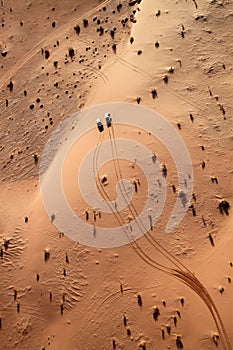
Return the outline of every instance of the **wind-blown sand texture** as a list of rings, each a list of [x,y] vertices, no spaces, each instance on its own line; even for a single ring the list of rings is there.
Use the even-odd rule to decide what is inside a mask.
[[[232,159],[233,145],[232,122],[233,74],[232,58],[233,2],[228,0],[159,0],[125,1],[71,0],[25,1],[1,0],[0,55],[0,190],[1,206],[0,233],[0,349],[51,349],[74,350],[119,349],[134,350],[180,349],[195,350],[218,349],[231,350],[233,346],[233,257],[232,230],[233,176]],[[119,247],[105,249],[89,247],[73,241],[57,229],[53,222],[56,217],[47,215],[41,198],[39,178],[39,169],[45,144],[59,125],[75,113],[100,103],[123,102],[146,107],[161,114],[174,126],[189,150],[194,172],[193,195],[185,216],[177,228],[169,235],[165,230],[179,190],[175,164],[166,148],[158,141],[138,128],[114,129],[118,137],[126,135],[149,148],[158,163],[166,167],[167,172],[164,178],[167,190],[166,204],[158,221],[143,237],[132,243]],[[127,178],[134,188],[133,206],[124,208],[120,217],[93,211],[83,199],[76,182],[75,172],[86,152],[97,145],[99,134],[95,133],[81,139],[77,145],[81,152],[68,155],[62,174],[64,189],[72,209],[83,220],[97,226],[111,227],[131,221],[136,213],[142,210],[147,194],[147,181],[139,166],[121,159],[118,164],[109,161],[98,172],[105,183],[96,181],[97,190],[106,201],[116,197],[115,186],[120,177]]]

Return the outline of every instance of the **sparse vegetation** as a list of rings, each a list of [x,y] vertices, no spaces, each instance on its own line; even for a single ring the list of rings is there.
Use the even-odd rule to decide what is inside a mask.
[[[45,59],[48,59],[50,57],[50,53],[48,49],[47,49],[44,51]]]
[[[80,26],[78,25],[77,24],[74,28],[75,31],[77,35],[79,35],[81,30]]]

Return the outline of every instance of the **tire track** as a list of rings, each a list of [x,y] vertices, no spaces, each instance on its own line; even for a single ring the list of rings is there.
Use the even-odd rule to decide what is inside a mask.
[[[147,229],[144,224],[140,218],[138,213],[133,203],[134,202],[130,202],[125,186],[121,179],[123,179],[120,167],[115,140],[115,134],[113,124],[111,128],[112,132],[112,136],[110,130],[109,131],[110,138],[114,145],[115,152],[113,154],[113,160],[117,162],[118,170],[119,174],[116,173],[117,178],[119,183],[123,186],[123,190],[122,191],[121,185],[119,187],[122,195],[125,200],[126,204],[130,210],[131,214],[136,222],[139,229],[142,233],[147,232],[148,235],[145,235],[145,237],[151,245],[152,244],[159,252],[159,253],[169,260],[174,265],[178,268],[182,267],[186,270],[188,271],[188,269],[180,262],[174,257],[164,248],[157,242]],[[156,244],[157,246],[154,245]]]
[[[158,263],[142,250],[138,243],[129,241],[130,246],[141,259],[152,267],[157,269],[177,279],[183,283],[196,293],[203,301],[209,310],[212,316],[222,341],[223,350],[232,350],[232,348],[227,333],[217,308],[213,300],[204,286],[186,266],[180,262],[171,254],[157,242],[151,234],[147,232],[145,238],[153,245],[156,250],[175,266],[174,270]],[[101,134],[94,154],[94,162],[95,166],[93,168],[94,174],[97,174],[97,179],[96,184],[103,197],[107,198],[111,204],[111,201],[100,180],[97,165],[97,161],[102,141],[100,142]],[[115,139],[114,128],[112,136],[109,129],[109,133],[112,145],[113,159],[116,158],[119,169],[117,170],[116,163],[114,166],[117,178],[122,184],[122,177],[117,154],[117,150],[114,151],[114,142],[111,136]],[[125,224],[124,220],[119,212],[118,213],[114,207],[112,211],[112,206],[108,203],[109,206],[128,239],[128,232],[125,232],[124,228]],[[126,203],[128,202],[123,191],[119,185],[121,192],[125,199]],[[135,215],[131,207],[127,204],[135,220]],[[147,233],[153,241],[153,242],[147,237]],[[138,226],[141,230],[143,229],[139,226]],[[135,206],[133,210],[136,210]]]
[[[66,30],[71,26],[72,26],[77,23],[76,22],[81,20],[90,15],[94,12],[99,10],[102,6],[106,5],[112,1],[110,0],[106,0],[102,2],[102,3],[91,9],[87,12],[81,16],[77,18],[75,18],[68,23],[64,24],[64,25],[53,32],[43,39],[38,43],[20,60],[1,78],[0,83],[0,90],[4,86],[9,79],[21,68],[40,50],[42,45],[44,44],[48,41],[56,38],[56,36],[60,34]]]
[[[164,270],[169,274],[171,274],[171,271],[167,268],[160,264],[156,262],[145,253],[142,249],[137,243],[136,241],[132,241],[132,237],[124,225],[128,224],[124,222],[124,220],[121,215],[115,208],[111,203],[111,199],[108,194],[105,190],[100,178],[97,165],[98,156],[99,154],[103,138],[102,136],[102,139],[100,134],[100,136],[93,156],[93,169],[94,175],[97,174],[97,176],[96,185],[99,191],[102,195],[110,209],[115,217],[123,232],[127,238],[129,242],[129,244],[138,256],[139,255],[142,259],[142,260],[149,264],[150,266],[155,267],[159,270],[163,272],[164,272]],[[102,133],[104,136],[104,131]]]
[[[115,60],[130,68],[137,73],[142,75],[147,78],[149,78],[154,82],[159,83],[161,82],[161,78],[157,78],[157,80],[155,80],[155,77],[149,73],[148,73],[144,70],[140,68],[134,64],[132,64],[126,60],[121,57],[117,56],[114,56]],[[188,99],[183,96],[174,89],[167,85],[166,84],[166,88],[168,92],[172,95],[177,97],[177,98],[193,107],[201,112],[211,111],[209,107],[206,107],[205,111],[204,110],[201,106]]]
[[[174,277],[179,279],[190,288],[201,298],[208,308],[214,320],[216,326],[221,337],[224,349],[232,350],[231,345],[226,331],[217,308],[213,300],[206,289],[202,284],[189,269],[171,254],[155,240],[153,236],[148,231],[147,233],[150,237],[156,244],[156,247],[152,242],[152,244],[156,249],[161,254],[165,257],[176,266],[178,265],[180,269],[176,270],[171,269],[171,272]],[[120,177],[121,178],[117,181],[122,180],[122,176],[119,163],[119,159],[117,155],[117,151],[116,147],[115,138],[114,128],[111,126],[114,140],[115,152],[117,162],[119,169]],[[126,192],[124,186],[124,191],[121,192],[125,199],[126,203],[128,202],[124,195]],[[134,207],[133,203],[130,203],[133,207],[138,218],[138,214],[135,207]],[[109,129],[109,134],[112,142],[110,130]],[[135,219],[135,216],[131,210],[131,213]],[[143,228],[145,229],[144,223],[140,222],[143,224]],[[183,272],[182,268],[185,270]],[[119,183],[123,183],[122,181]],[[113,158],[114,160],[114,153]],[[159,247],[158,249],[157,244]]]

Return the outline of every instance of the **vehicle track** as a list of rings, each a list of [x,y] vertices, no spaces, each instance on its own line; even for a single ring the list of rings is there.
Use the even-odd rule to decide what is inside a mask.
[[[152,244],[156,249],[161,254],[165,257],[176,266],[178,265],[179,269],[177,270],[171,270],[173,276],[174,277],[179,279],[195,292],[203,300],[210,311],[222,340],[224,341],[222,346],[226,346],[224,344],[225,341],[227,346],[226,349],[231,349],[231,345],[226,331],[216,306],[205,287],[202,284],[189,269],[171,254],[155,240],[148,230],[145,236],[149,235],[152,240],[156,243],[156,247],[152,242]],[[113,157],[116,156],[118,166],[120,175],[120,179],[117,181],[122,180],[122,176],[119,163],[119,159],[117,153],[115,138],[114,128],[112,124],[111,128],[113,133],[115,152],[115,156],[113,152]],[[124,188],[123,192],[121,188],[122,197],[126,193],[124,183],[120,181]],[[132,205],[135,212],[138,218],[138,214],[135,207],[134,207],[133,203],[129,203]],[[112,142],[111,133],[109,129],[109,134]],[[133,213],[131,209],[131,213],[135,220],[135,217]],[[126,203],[128,203],[128,199],[125,197]],[[143,223],[141,222],[143,225],[143,229],[146,229]],[[127,208],[130,208],[129,204]]]
[[[157,78],[157,80],[155,80],[155,77],[149,73],[148,73],[144,70],[140,68],[134,64],[132,64],[126,60],[119,56],[115,55],[114,57],[116,61],[117,61],[130,68],[134,71],[142,75],[147,78],[150,78],[153,82],[159,83],[161,82],[161,78]],[[202,112],[204,112],[203,108],[201,107],[197,104],[186,98],[176,91],[171,87],[168,85],[166,85],[166,89],[170,94],[175,96],[182,101],[185,102],[191,106]],[[209,108],[207,106],[205,109],[205,113],[207,109],[208,110],[211,112]]]
[[[124,220],[120,214],[115,208],[113,204],[109,204],[111,203],[111,199],[105,189],[101,181],[99,174],[97,165],[98,155],[100,151],[102,140],[103,142],[103,136],[101,137],[101,133],[103,135],[104,135],[104,132],[101,132],[93,157],[93,169],[94,175],[97,174],[96,181],[96,185],[99,191],[105,199],[107,204],[115,217],[123,232],[129,241],[129,243],[132,248],[142,259],[153,267],[155,263],[156,264],[156,268],[159,270],[164,272],[164,267],[166,271],[168,269],[162,265],[158,263],[157,263],[145,253],[137,243],[136,241],[132,241],[132,237],[128,231],[125,227],[127,223],[124,222]],[[169,270],[166,272],[169,273]]]
[[[64,24],[64,25],[53,32],[39,42],[21,59],[19,59],[17,63],[0,79],[0,90],[17,71],[21,68],[39,51],[43,45],[44,44],[48,41],[57,38],[55,37],[71,27],[72,26],[76,24],[76,22],[81,20],[90,15],[94,12],[98,10],[103,6],[106,5],[112,1],[110,0],[105,0],[100,4],[90,10],[81,16],[77,18],[72,19],[69,23]]]
[[[110,205],[111,201],[100,179],[97,166],[97,161],[103,139],[100,135],[94,154],[93,161],[93,168],[94,174],[97,174],[96,186],[104,198],[109,201],[108,205],[113,213],[127,238],[129,237],[129,244],[136,254],[144,261],[151,266],[179,280],[191,289],[204,301],[212,316],[222,341],[223,350],[232,350],[232,348],[227,333],[217,308],[214,302],[206,289],[202,284],[186,266],[180,262],[156,241],[149,231],[145,234],[145,238],[151,243],[156,250],[175,266],[175,268],[168,268],[165,266],[158,263],[146,253],[144,252],[136,241],[132,242],[130,240],[129,233],[124,229],[125,224],[124,220],[119,212],[117,212],[115,208]],[[115,137],[114,128],[112,130],[113,134],[109,131],[110,140],[112,144],[112,150],[114,163],[116,156],[117,167],[115,163],[114,165],[116,176],[120,184],[122,184],[122,176],[119,163],[115,141]],[[128,207],[136,222],[138,223],[135,213],[138,217],[136,209],[133,205],[133,211],[128,203],[128,199],[125,196],[126,190],[122,191],[121,185],[119,187]],[[142,229],[138,224],[140,231]],[[104,132],[102,132],[103,136]]]
[[[142,233],[147,232],[148,234],[147,238],[148,240],[158,251],[178,268],[183,268],[188,271],[188,269],[180,262],[174,257],[164,248],[157,242],[147,229],[140,218],[138,213],[132,201],[130,203],[124,183],[120,181],[123,179],[120,167],[115,140],[115,135],[113,123],[111,129],[112,131],[112,136],[109,128],[109,133],[111,142],[112,144],[113,141],[114,145],[115,152],[113,152],[113,161],[115,162],[116,159],[118,170],[118,175],[116,171],[116,175],[119,183],[122,184],[123,190],[120,185],[119,187],[122,195],[125,200],[126,204],[129,203],[128,205],[128,209],[129,209],[135,221],[137,221],[137,225],[139,229]],[[156,244],[157,246],[154,245]]]

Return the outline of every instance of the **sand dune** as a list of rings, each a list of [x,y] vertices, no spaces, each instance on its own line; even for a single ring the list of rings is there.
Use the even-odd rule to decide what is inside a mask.
[[[233,5],[231,1],[210,0],[104,1],[4,1],[0,3],[1,19],[0,54],[0,140],[1,166],[0,274],[1,278],[0,301],[0,349],[60,349],[64,350],[129,349],[151,350],[160,349],[220,349],[231,350],[233,346],[232,249],[232,150],[232,87],[233,83],[231,53],[233,45],[231,38]],[[182,139],[189,153],[194,176],[184,168],[178,175],[176,162],[168,145],[174,136]],[[71,223],[60,208],[55,183],[61,184],[67,205],[72,214],[80,219],[76,238],[71,239]],[[125,124],[118,118],[124,107],[114,107],[116,102],[130,104],[141,109],[143,125],[139,127],[132,112]],[[177,200],[185,209],[185,215],[172,232],[167,233],[166,228]],[[157,123],[147,130],[146,108],[164,118],[171,127],[171,134]],[[94,117],[104,119],[104,111],[112,113],[113,129],[104,126],[104,133],[98,133]],[[95,244],[102,229],[114,233],[108,245]],[[115,230],[125,236],[124,246],[113,238]],[[43,193],[49,193],[54,211],[47,207]],[[51,172],[60,156],[63,156],[62,169]],[[138,217],[143,211],[149,197],[153,203],[139,221]],[[168,135],[163,144],[158,130]],[[72,147],[65,153],[66,146],[73,136]],[[117,160],[104,161],[112,152]],[[183,149],[178,160],[184,167]],[[184,197],[193,185],[191,198]],[[80,138],[75,139],[77,130],[83,131]],[[88,124],[90,114],[93,119],[93,128]],[[155,166],[152,170],[147,177],[145,169]],[[86,236],[93,233],[88,245]],[[82,173],[78,175],[79,167],[84,166]],[[129,120],[136,124],[127,127]],[[132,143],[123,143],[122,138]],[[55,182],[56,173],[60,180]],[[90,232],[83,229],[88,225]]]

